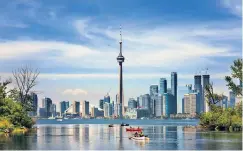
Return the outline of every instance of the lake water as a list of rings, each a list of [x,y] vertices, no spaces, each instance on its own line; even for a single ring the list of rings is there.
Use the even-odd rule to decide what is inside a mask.
[[[21,134],[9,136],[0,135],[0,149],[23,150],[67,150],[118,150],[122,149],[129,150],[140,150],[138,149],[147,150],[242,150],[242,133],[212,132],[203,132],[193,128],[188,128],[184,125],[197,125],[199,120],[123,120],[123,122],[128,123],[132,126],[136,127],[138,126],[144,129],[143,133],[151,139],[148,141],[138,141],[130,140],[131,133],[125,131],[125,127],[120,127],[121,120],[64,120],[61,122],[54,120],[38,120],[36,125],[37,129],[36,131],[25,134]],[[118,124],[111,128],[107,127],[109,123]]]

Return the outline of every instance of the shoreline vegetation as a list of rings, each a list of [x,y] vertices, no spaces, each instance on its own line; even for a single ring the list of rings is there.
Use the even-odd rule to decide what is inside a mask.
[[[7,80],[0,81],[0,132],[3,133],[24,133],[28,131],[35,123],[32,119],[32,118],[28,116],[28,112],[34,111],[33,101],[30,93],[33,87],[37,84],[36,80],[39,74],[38,70],[31,69],[33,68],[26,66],[13,71],[13,83],[11,77]],[[8,87],[11,83],[15,84],[15,87],[11,89]]]
[[[30,94],[30,90],[37,84],[36,80],[39,74],[38,70],[34,70],[28,66],[13,71],[14,80],[16,84],[16,88],[8,90],[8,85],[13,82],[10,80],[0,81],[0,133],[24,133],[32,129],[36,121],[28,116],[28,112],[33,111],[33,106],[32,99]],[[232,77],[228,76],[225,77],[226,82],[228,87],[236,96],[240,96],[241,99],[234,107],[224,108],[221,106],[217,106],[218,102],[223,101],[223,95],[213,93],[213,85],[211,84],[205,87],[205,96],[209,107],[209,111],[199,115],[199,119],[200,121],[198,126],[195,126],[195,128],[204,130],[227,131],[242,131],[242,59],[237,59],[231,67],[232,73]],[[237,79],[240,81],[240,85],[236,85],[233,81],[233,79]]]

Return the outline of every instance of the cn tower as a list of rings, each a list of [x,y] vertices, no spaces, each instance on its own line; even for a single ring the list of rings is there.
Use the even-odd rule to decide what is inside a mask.
[[[122,54],[122,39],[121,26],[120,29],[120,52],[117,58],[117,60],[119,64],[119,70],[120,68],[119,73],[119,116],[121,119],[124,115],[124,101],[123,86],[123,72],[122,63],[123,63],[125,59],[123,55]]]

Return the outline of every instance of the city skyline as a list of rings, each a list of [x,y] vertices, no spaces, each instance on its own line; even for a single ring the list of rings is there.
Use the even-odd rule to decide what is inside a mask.
[[[55,104],[59,104],[60,101],[67,100],[71,101],[76,100],[82,101],[87,100],[93,105],[98,106],[98,101],[104,97],[110,88],[112,101],[118,92],[118,73],[116,57],[119,50],[119,25],[123,26],[124,55],[126,59],[124,66],[124,101],[126,105],[129,98],[135,98],[141,94],[149,93],[149,86],[153,84],[159,85],[159,78],[166,78],[169,85],[171,71],[175,71],[178,75],[178,83],[177,102],[181,100],[187,90],[186,84],[193,84],[193,77],[195,73],[207,68],[213,82],[216,92],[223,92],[227,97],[229,93],[223,76],[230,75],[229,67],[234,59],[241,57],[241,10],[237,9],[241,4],[225,0],[218,1],[210,0],[196,3],[192,1],[186,6],[183,2],[171,1],[163,2],[159,1],[145,5],[143,1],[135,1],[118,2],[108,1],[103,3],[83,2],[75,2],[69,5],[64,1],[60,1],[58,5],[47,2],[25,1],[0,2],[3,7],[0,17],[1,28],[0,55],[1,59],[0,63],[1,77],[6,78],[11,75],[11,71],[22,65],[29,64],[41,71],[35,90],[44,92],[38,95],[39,98],[50,97]],[[90,11],[85,8],[90,8],[95,11]]]

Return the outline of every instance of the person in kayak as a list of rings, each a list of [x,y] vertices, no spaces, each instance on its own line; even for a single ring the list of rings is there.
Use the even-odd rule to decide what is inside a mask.
[[[144,135],[142,131],[141,131],[139,135],[141,136],[139,137],[143,137]]]
[[[136,131],[134,135],[136,137],[138,137],[138,133]]]

